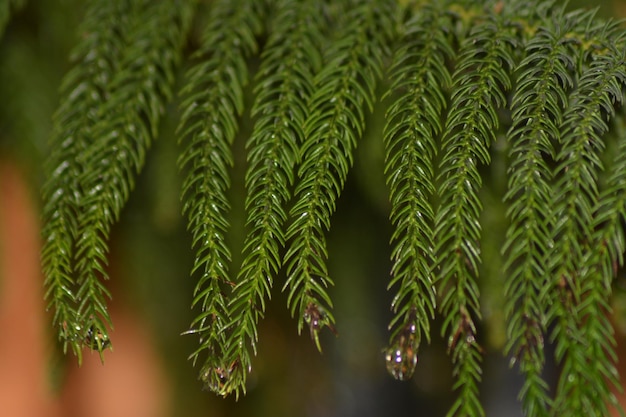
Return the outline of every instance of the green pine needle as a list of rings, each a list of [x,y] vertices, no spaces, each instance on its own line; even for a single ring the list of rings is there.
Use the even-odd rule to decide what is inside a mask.
[[[53,322],[59,329],[59,338],[66,350],[68,343],[80,360],[85,337],[89,327],[85,327],[85,321],[97,320],[100,331],[106,331],[103,323],[109,321],[103,299],[109,295],[98,281],[92,282],[93,294],[79,287],[85,280],[79,281],[77,277],[77,254],[76,246],[80,240],[79,225],[82,212],[82,201],[87,190],[83,181],[92,167],[82,165],[80,159],[94,142],[94,134],[100,110],[113,90],[111,81],[119,70],[123,52],[126,46],[126,34],[132,14],[132,8],[128,1],[104,1],[93,0],[81,28],[81,33],[85,34],[73,53],[74,68],[65,76],[61,89],[61,104],[54,118],[54,128],[51,141],[53,152],[47,162],[47,181],[43,189],[44,206],[43,213],[44,217],[42,259],[48,305],[54,312]],[[89,305],[85,298],[96,294],[96,304]],[[88,309],[97,316],[85,317],[81,314]],[[105,256],[96,252],[94,256]]]
[[[111,92],[100,109],[97,122],[93,129],[93,137],[97,139],[79,156],[81,165],[89,168],[78,178],[83,191],[78,218],[78,236],[76,244],[76,271],[78,287],[76,295],[79,303],[78,316],[82,318],[82,328],[97,331],[108,339],[106,327],[111,324],[106,306],[106,300],[112,297],[101,281],[108,278],[106,270],[108,247],[107,242],[112,224],[117,221],[134,185],[135,178],[143,167],[146,154],[153,140],[158,134],[158,124],[164,111],[165,103],[172,98],[176,69],[180,60],[180,48],[190,23],[192,0],[185,3],[174,0],[155,2],[137,2],[127,28],[127,44],[120,59],[119,70],[114,75],[110,84]]]
[[[549,284],[548,248],[552,245],[546,208],[550,204],[552,172],[548,165],[550,160],[555,158],[554,144],[561,136],[560,125],[563,118],[563,109],[567,104],[567,94],[574,84],[570,73],[574,65],[570,45],[565,37],[567,32],[549,25],[550,21],[544,17],[545,26],[529,39],[525,47],[525,56],[516,71],[519,75],[512,103],[512,125],[506,137],[510,145],[509,184],[505,199],[511,204],[506,214],[510,222],[503,252],[506,256],[505,268],[507,272],[506,297],[507,334],[508,342],[505,351],[511,355],[526,378],[520,394],[525,412],[529,415],[546,416],[551,402],[548,396],[548,386],[542,376],[545,361],[544,346],[544,334],[546,330],[545,306],[541,297]]]
[[[444,317],[442,332],[448,339],[448,347],[454,364],[455,386],[459,395],[458,399],[449,411],[447,416],[483,416],[484,412],[478,398],[478,388],[482,348],[478,345],[475,320],[480,317],[478,284],[477,280],[480,251],[479,243],[481,231],[479,219],[482,206],[477,194],[482,183],[477,167],[491,163],[489,149],[495,138],[499,123],[497,111],[507,105],[506,94],[511,87],[510,73],[514,65],[512,54],[516,44],[513,28],[506,19],[497,14],[475,20],[467,37],[462,42],[454,75],[450,106],[442,142],[442,155],[438,180],[440,204],[435,216],[435,243],[438,273],[440,277],[439,289],[442,299],[440,308]]]
[[[183,188],[184,211],[187,216],[196,255],[193,271],[200,276],[194,292],[193,306],[200,306],[202,312],[192,321],[190,333],[198,334],[200,346],[191,356],[194,364],[202,352],[206,356],[201,366],[200,377],[208,388],[220,395],[226,395],[234,391],[238,395],[241,390],[245,390],[245,381],[250,368],[249,360],[229,361],[230,348],[227,334],[230,330],[232,313],[228,298],[233,283],[229,278],[228,268],[231,260],[230,250],[224,242],[229,223],[226,216],[230,207],[225,193],[230,185],[229,169],[233,163],[231,147],[238,128],[238,117],[243,111],[243,89],[249,77],[246,59],[257,50],[256,37],[262,29],[262,4],[256,0],[221,0],[213,5],[200,50],[195,55],[197,62],[187,73],[187,83],[182,91],[185,96],[179,132],[184,148],[178,163],[186,173]],[[246,326],[243,331],[256,333],[255,329]]]
[[[293,184],[299,147],[304,138],[303,127],[310,111],[306,105],[312,93],[314,76],[321,66],[321,56],[319,51],[322,41],[321,27],[323,22],[319,2],[312,0],[299,1],[283,0],[277,3],[269,39],[261,57],[262,63],[257,76],[256,99],[252,113],[256,121],[251,135],[247,142],[248,162],[246,177],[247,198],[246,202],[248,231],[244,244],[244,258],[228,309],[232,312],[232,333],[228,337],[228,363],[241,363],[245,367],[251,367],[249,346],[255,354],[258,338],[257,325],[265,310],[266,302],[270,299],[273,282],[281,266],[282,258],[281,251],[285,242],[284,224],[287,218],[285,206],[290,197],[290,188]]]
[[[388,93],[398,96],[388,110],[385,132],[387,182],[390,188],[391,211],[390,218],[395,227],[391,242],[394,248],[392,255],[392,279],[388,287],[399,286],[392,303],[394,316],[390,323],[390,349],[393,349],[407,325],[416,326],[413,349],[417,350],[424,336],[430,343],[430,323],[433,318],[436,304],[433,267],[434,255],[433,231],[434,215],[432,200],[435,191],[433,181],[436,150],[438,138],[442,131],[441,116],[447,103],[444,92],[453,83],[445,64],[454,54],[448,38],[440,30],[441,25],[447,23],[441,10],[427,8],[404,25],[405,34],[400,41],[401,47],[396,53],[390,77],[394,81]]]
[[[608,414],[608,399],[611,395],[610,384],[617,385],[617,374],[614,363],[616,359],[612,326],[604,314],[609,311],[608,296],[601,273],[603,244],[594,240],[597,233],[594,229],[594,209],[599,198],[598,180],[602,167],[600,156],[605,147],[601,137],[610,129],[606,121],[614,116],[616,103],[623,103],[623,90],[626,85],[625,55],[617,48],[624,43],[615,33],[619,27],[613,22],[591,30],[591,14],[581,17],[580,30],[586,32],[587,40],[578,50],[584,65],[560,127],[562,134],[556,169],[558,178],[552,193],[555,216],[560,220],[553,225],[553,245],[550,255],[552,260],[551,307],[548,313],[554,324],[552,335],[556,345],[556,359],[561,362],[562,370],[557,388],[553,413],[560,416],[577,415],[582,411],[588,416],[603,416]]]
[[[310,114],[304,125],[305,140],[301,147],[299,168],[295,194],[295,202],[290,213],[292,222],[287,231],[287,238],[290,242],[286,257],[287,279],[284,289],[288,291],[288,302],[292,315],[297,317],[299,333],[307,323],[317,348],[321,350],[318,335],[320,329],[327,327],[334,331],[334,318],[331,312],[332,303],[326,289],[333,284],[326,267],[327,251],[324,233],[330,228],[330,219],[352,163],[354,150],[365,127],[365,106],[372,110],[377,80],[381,77],[383,61],[394,26],[394,9],[388,0],[375,1],[345,1],[345,25],[341,26],[336,36],[339,40],[331,43],[324,56],[324,66],[314,81],[315,90],[308,104]]]

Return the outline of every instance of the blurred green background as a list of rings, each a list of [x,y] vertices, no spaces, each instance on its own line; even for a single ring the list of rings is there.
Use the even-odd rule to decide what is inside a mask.
[[[383,176],[383,153],[381,136],[384,108],[382,102],[369,120],[368,133],[358,146],[357,157],[328,234],[329,268],[336,285],[332,290],[339,335],[323,334],[323,355],[318,354],[306,333],[299,336],[288,313],[280,279],[275,284],[275,293],[260,330],[259,352],[254,361],[247,395],[237,401],[233,398],[221,399],[203,390],[192,365],[186,358],[195,348],[196,339],[179,335],[186,330],[193,317],[190,305],[194,283],[189,274],[192,264],[191,241],[180,213],[179,191],[181,178],[176,165],[178,148],[174,134],[177,122],[177,102],[169,104],[161,132],[119,224],[115,226],[111,243],[112,309],[122,306],[139,317],[163,360],[171,396],[171,416],[325,416],[443,416],[450,402],[451,370],[444,342],[435,326],[432,345],[421,347],[418,367],[410,383],[395,382],[386,372],[382,352],[386,344],[392,294],[388,291],[391,226],[388,221],[387,191]],[[42,181],[41,165],[47,154],[52,115],[58,103],[57,91],[64,73],[70,68],[69,54],[79,35],[78,28],[86,2],[78,0],[32,0],[12,17],[0,41],[0,161],[12,160],[24,168],[34,195]],[[482,393],[488,416],[521,416],[516,398],[520,383],[517,372],[508,368],[508,361],[501,353],[504,335],[500,297],[503,278],[492,272],[499,269],[500,234],[489,234],[489,230],[502,230],[505,224],[501,196],[505,182],[504,167],[493,165],[483,193],[484,207],[484,267],[488,279],[482,280],[484,326],[481,341],[486,350]],[[243,176],[246,162],[243,143],[252,123],[245,114],[236,147],[236,167],[233,171],[231,233],[229,237],[236,266],[241,261],[237,250],[243,242]],[[601,16],[626,16],[626,1],[622,0],[569,1],[570,8],[599,6]],[[75,359],[53,355],[50,377],[57,391],[63,390],[67,370]],[[191,36],[198,36],[199,26]]]

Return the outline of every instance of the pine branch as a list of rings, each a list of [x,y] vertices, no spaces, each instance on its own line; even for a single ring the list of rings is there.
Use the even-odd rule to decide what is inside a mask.
[[[592,358],[587,359],[591,367],[598,372],[597,378],[602,378],[600,382],[605,401],[609,403],[623,416],[623,409],[612,392],[608,390],[607,383],[618,389],[622,389],[618,372],[615,366],[618,360],[615,350],[615,340],[613,328],[607,316],[613,312],[609,304],[612,293],[612,279],[617,276],[619,266],[623,266],[623,255],[626,248],[623,225],[626,218],[626,130],[624,125],[623,111],[615,121],[618,145],[609,172],[607,183],[594,210],[594,237],[584,260],[585,265],[588,265],[588,274],[580,279],[594,288],[589,293],[586,313],[596,316],[591,328],[585,329],[592,337],[586,342],[593,351],[592,357],[601,358],[599,362],[592,363]],[[608,48],[624,61],[623,46],[620,50]]]
[[[394,80],[387,94],[399,95],[387,112],[384,137],[386,150],[386,175],[390,190],[391,211],[390,218],[395,227],[391,242],[394,248],[392,253],[391,286],[399,286],[391,306],[394,316],[389,325],[391,332],[389,347],[386,354],[387,366],[394,377],[404,380],[411,377],[417,360],[416,354],[423,336],[430,342],[430,322],[433,318],[436,303],[433,270],[433,211],[431,199],[435,192],[433,182],[433,167],[437,141],[442,129],[441,119],[446,103],[444,92],[453,83],[445,64],[454,54],[451,44],[440,27],[447,23],[442,11],[433,7],[427,7],[405,24],[405,32],[400,41],[401,48],[396,52],[390,78]]]
[[[74,68],[65,76],[61,89],[61,104],[55,115],[51,144],[53,151],[46,165],[47,179],[42,191],[44,202],[43,210],[44,226],[42,231],[43,237],[42,259],[48,305],[54,312],[53,322],[59,329],[59,337],[66,351],[68,343],[81,361],[81,347],[86,342],[88,329],[83,328],[83,319],[78,313],[81,308],[78,304],[74,265],[75,244],[78,237],[78,222],[80,203],[84,191],[80,179],[86,167],[81,164],[79,158],[94,140],[94,129],[100,108],[111,92],[111,80],[119,68],[131,6],[128,1],[92,0],[80,30],[84,36],[73,53]]]
[[[520,74],[517,79],[517,86],[512,103],[512,125],[507,135],[510,147],[509,184],[505,198],[510,204],[507,214],[510,222],[503,251],[506,255],[505,267],[507,274],[505,293],[508,342],[505,351],[513,356],[525,378],[520,394],[526,416],[546,416],[551,402],[548,396],[548,386],[542,376],[545,360],[543,335],[546,330],[545,305],[541,297],[549,285],[548,248],[552,247],[549,226],[550,217],[545,212],[550,203],[551,193],[550,185],[552,174],[547,162],[555,158],[554,144],[561,136],[562,109],[567,106],[567,93],[573,86],[572,72],[574,65],[567,28],[560,27],[558,21],[563,20],[560,13],[551,22],[546,15],[550,10],[539,10],[542,27],[525,45],[525,58],[515,72]]]
[[[556,358],[563,363],[553,410],[554,414],[561,416],[585,414],[591,416],[603,416],[608,414],[606,399],[611,397],[609,383],[617,384],[617,375],[612,362],[616,360],[611,326],[604,314],[609,310],[605,281],[595,272],[601,246],[594,247],[594,209],[598,201],[598,174],[602,169],[600,155],[604,148],[602,137],[608,130],[607,120],[615,114],[614,103],[623,101],[623,88],[626,77],[623,52],[618,51],[614,44],[619,27],[614,23],[609,23],[596,30],[592,25],[592,14],[581,18],[580,31],[588,37],[578,50],[589,63],[583,70],[564,117],[561,150],[557,157],[557,180],[553,196],[554,213],[559,220],[555,223],[553,233],[554,246],[551,255],[553,262],[552,296],[555,302],[548,311],[554,322],[552,337],[556,343]],[[603,49],[596,51],[596,39]]]
[[[248,232],[244,244],[244,258],[229,306],[234,313],[232,320],[232,333],[228,337],[228,363],[240,363],[244,369],[251,367],[248,345],[256,355],[256,345],[258,340],[257,325],[265,310],[265,302],[271,298],[271,288],[282,261],[280,252],[285,242],[284,226],[287,216],[284,206],[290,197],[290,189],[294,181],[294,169],[298,156],[299,147],[304,137],[303,127],[310,111],[306,105],[312,93],[314,77],[321,66],[321,56],[319,51],[322,41],[322,14],[317,0],[280,0],[277,5],[269,39],[262,56],[262,63],[257,77],[256,100],[251,115],[257,119],[252,133],[247,143],[249,163],[246,176],[247,197],[246,202]]]
[[[440,164],[439,183],[439,194],[441,202],[435,217],[435,229],[437,264],[440,276],[441,308],[444,318],[442,333],[447,336],[456,378],[454,387],[460,394],[449,411],[447,416],[476,416],[485,415],[478,397],[478,384],[480,380],[481,349],[476,340],[476,325],[473,318],[480,317],[477,277],[480,260],[480,232],[479,218],[482,207],[477,193],[481,186],[481,179],[477,166],[490,163],[489,147],[495,140],[495,133],[498,127],[497,109],[506,106],[506,92],[511,86],[509,75],[514,65],[512,53],[516,43],[512,29],[499,14],[490,14],[483,19],[475,21],[467,38],[462,41],[459,59],[454,75],[450,109],[442,142],[443,156]]]
[[[334,330],[334,318],[330,310],[332,303],[326,290],[332,283],[326,265],[327,253],[324,232],[329,229],[330,219],[352,163],[354,149],[363,132],[365,124],[364,104],[372,110],[377,79],[381,77],[383,59],[386,54],[386,47],[394,29],[394,9],[388,1],[355,1],[349,0],[345,2],[346,8],[346,24],[340,27],[336,40],[329,47],[325,56],[325,66],[315,79],[315,91],[308,105],[311,113],[304,126],[305,140],[301,148],[301,161],[295,193],[295,203],[289,215],[293,222],[288,229],[287,237],[291,242],[286,258],[287,278],[284,289],[288,291],[288,302],[292,315],[298,317],[298,332],[307,324],[317,347],[321,351],[318,334],[324,326]]]
[[[183,113],[179,129],[181,141],[186,145],[178,163],[186,173],[183,188],[184,212],[188,218],[188,226],[192,233],[193,245],[197,253],[192,272],[201,274],[194,292],[193,306],[201,306],[201,313],[192,321],[190,333],[199,334],[200,347],[190,356],[195,362],[205,350],[207,355],[201,368],[200,377],[208,388],[222,396],[245,388],[245,381],[249,368],[238,362],[227,362],[230,348],[227,344],[226,334],[232,322],[227,292],[232,284],[229,279],[228,266],[231,260],[230,251],[225,242],[225,235],[229,226],[227,216],[229,205],[226,195],[230,182],[228,169],[233,163],[231,146],[238,129],[237,118],[243,111],[243,89],[248,79],[247,58],[257,50],[255,35],[260,33],[262,16],[261,2],[254,0],[220,0],[213,5],[201,48],[195,56],[200,61],[188,71],[186,85],[182,92],[186,97],[182,105]]]
[[[623,225],[626,221],[626,128],[625,124],[626,118],[622,110],[621,114],[614,120],[618,146],[609,169],[607,182],[594,209],[594,238],[592,247],[599,248],[596,252],[599,256],[598,264],[601,269],[601,274],[605,291],[610,295],[612,287],[612,280],[617,274],[617,268],[624,265],[624,254],[626,247]]]
[[[191,9],[194,2],[182,2],[177,0],[155,2],[138,1],[127,30],[128,45],[123,52],[118,70],[111,82],[111,92],[100,109],[97,123],[93,130],[94,140],[79,157],[81,165],[86,167],[79,180],[84,193],[80,201],[80,211],[78,215],[78,239],[76,245],[76,270],[79,287],[76,294],[79,303],[78,314],[83,321],[82,327],[100,335],[101,340],[108,341],[106,326],[110,323],[105,301],[110,295],[102,281],[109,278],[106,272],[108,247],[107,243],[112,224],[117,221],[134,185],[135,178],[144,165],[145,155],[158,132],[158,125],[166,104],[172,97],[176,69],[180,60],[182,45],[191,20]],[[98,343],[97,347],[100,352],[107,343]]]

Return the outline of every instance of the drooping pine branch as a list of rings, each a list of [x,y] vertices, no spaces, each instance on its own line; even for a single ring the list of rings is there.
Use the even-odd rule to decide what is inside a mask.
[[[193,306],[200,306],[201,311],[192,323],[190,332],[199,334],[200,347],[190,356],[195,362],[202,352],[206,354],[199,375],[208,388],[220,395],[245,389],[245,382],[249,368],[238,362],[227,362],[229,349],[227,342],[228,325],[232,325],[228,297],[232,283],[229,279],[228,268],[232,256],[224,240],[228,227],[227,215],[230,207],[225,193],[230,185],[229,168],[233,163],[231,146],[238,128],[238,117],[243,111],[243,89],[248,80],[247,58],[257,50],[256,36],[262,29],[263,3],[256,0],[220,0],[213,5],[201,47],[195,56],[199,62],[188,71],[186,85],[182,92],[185,96],[182,118],[179,130],[184,149],[178,163],[186,173],[183,185],[184,212],[187,216],[196,255],[193,272],[200,275],[194,293]]]
[[[54,312],[53,321],[59,329],[59,337],[66,350],[68,342],[80,361],[81,349],[86,338],[88,329],[83,329],[83,318],[79,316],[75,271],[75,246],[78,235],[78,221],[81,200],[85,191],[80,179],[87,168],[80,163],[80,158],[94,141],[94,127],[98,120],[99,110],[111,92],[111,80],[119,69],[122,52],[125,48],[126,32],[131,15],[131,2],[123,0],[92,0],[80,30],[83,36],[73,53],[74,68],[65,76],[61,89],[61,104],[55,115],[51,143],[53,151],[46,165],[47,179],[42,191],[44,202],[43,210],[44,226],[42,232],[43,238],[42,259],[48,305]]]
[[[481,378],[481,349],[476,339],[476,318],[480,317],[479,294],[477,279],[480,256],[480,229],[479,218],[482,207],[478,194],[482,182],[478,169],[479,165],[490,163],[489,147],[495,140],[495,133],[499,124],[497,110],[506,106],[506,91],[511,88],[510,73],[514,65],[512,53],[516,43],[513,30],[501,15],[490,14],[474,21],[470,33],[462,42],[459,57],[453,79],[450,109],[443,137],[438,191],[440,202],[435,218],[435,230],[437,265],[440,278],[441,310],[444,317],[442,332],[448,340],[448,346],[454,366],[454,388],[459,394],[449,411],[447,416],[483,416],[484,412],[478,396],[478,384]]]
[[[624,231],[622,226],[626,221],[626,116],[621,112],[615,120],[615,132],[617,139],[618,145],[609,167],[606,184],[594,209],[594,238],[592,247],[597,248],[596,252],[599,258],[597,265],[600,269],[600,273],[604,280],[603,285],[607,295],[611,293],[613,279],[616,275],[619,267],[624,265],[624,252],[626,252],[626,244]]]
[[[612,280],[618,275],[618,268],[624,265],[624,254],[626,247],[623,224],[626,220],[626,128],[624,124],[623,106],[622,112],[616,119],[614,125],[618,145],[609,168],[607,182],[594,209],[594,234],[592,243],[585,255],[584,264],[588,265],[587,274],[581,278],[594,287],[587,298],[585,313],[598,316],[586,331],[591,333],[591,338],[585,340],[592,352],[592,357],[601,358],[599,362],[595,362],[591,365],[593,370],[597,372],[595,379],[601,378],[601,390],[599,394],[604,395],[605,400],[621,412],[624,411],[612,392],[608,390],[607,383],[619,388],[620,377],[615,366],[618,360],[615,350],[615,340],[613,328],[608,316],[613,312],[608,303],[612,293]],[[608,49],[625,61],[624,49],[609,47]],[[622,74],[622,84],[624,79]]]
[[[101,351],[108,339],[106,325],[110,325],[105,301],[110,296],[102,281],[108,278],[106,271],[109,235],[112,224],[117,221],[134,185],[135,178],[143,167],[146,153],[158,132],[158,125],[167,103],[172,97],[176,71],[181,55],[182,45],[191,21],[191,13],[194,1],[167,0],[158,2],[140,1],[136,6],[136,12],[128,23],[127,34],[128,43],[120,59],[119,70],[115,73],[110,85],[111,92],[100,108],[97,122],[93,129],[93,141],[79,156],[79,160],[84,169],[79,181],[83,190],[78,217],[78,232],[76,246],[76,269],[78,288],[76,295],[79,304],[78,315],[82,321],[82,327],[100,336],[95,342],[97,349]]]
[[[517,85],[512,101],[512,125],[506,137],[511,146],[509,153],[509,182],[505,200],[510,203],[507,213],[510,224],[506,233],[504,252],[506,256],[505,267],[507,280],[505,289],[506,303],[507,335],[508,341],[505,350],[513,359],[525,377],[523,386],[520,392],[523,408],[527,416],[547,416],[549,408],[548,386],[542,376],[545,360],[544,348],[545,318],[545,305],[541,299],[550,283],[547,255],[551,246],[550,217],[545,211],[550,202],[552,172],[547,163],[555,158],[554,144],[561,138],[560,126],[563,117],[562,113],[567,104],[567,93],[573,86],[572,70],[575,65],[566,28],[560,27],[559,18],[548,19],[545,15],[549,10],[539,8],[543,25],[526,43],[524,53],[525,57],[515,72],[519,74],[516,81]]]
[[[392,304],[394,316],[389,325],[391,332],[389,347],[386,353],[387,368],[398,379],[410,379],[416,364],[417,351],[424,336],[430,342],[430,323],[434,316],[436,301],[433,269],[433,218],[432,197],[435,192],[433,182],[435,157],[438,137],[443,129],[441,120],[446,103],[444,91],[453,83],[445,64],[454,54],[448,38],[440,28],[448,22],[441,9],[427,7],[405,24],[405,32],[400,41],[401,47],[396,51],[390,78],[394,80],[388,93],[398,96],[387,112],[387,122],[384,135],[386,151],[386,175],[390,190],[391,209],[390,218],[395,227],[391,242],[394,247],[392,254],[392,278],[388,288],[398,285]]]
[[[324,57],[324,67],[315,80],[315,91],[309,102],[310,114],[304,126],[305,140],[301,148],[301,161],[295,193],[295,203],[290,213],[292,221],[286,236],[291,242],[286,256],[287,280],[284,287],[288,292],[288,302],[292,315],[297,317],[299,331],[307,324],[317,347],[321,350],[318,335],[319,330],[326,326],[334,330],[334,319],[330,311],[332,303],[326,289],[333,284],[326,267],[327,252],[324,233],[330,226],[330,219],[352,163],[354,150],[365,126],[365,106],[372,110],[377,79],[381,77],[383,61],[389,41],[395,28],[393,2],[382,0],[372,1],[348,0],[344,2],[346,24],[338,29],[337,38],[330,44]]]
[[[553,299],[548,317],[554,321],[552,336],[556,345],[555,353],[562,366],[552,415],[565,416],[575,415],[602,416],[608,415],[607,399],[611,398],[610,383],[617,385],[617,373],[614,366],[615,356],[612,326],[604,314],[609,311],[606,284],[598,270],[605,260],[601,259],[603,248],[601,242],[596,242],[594,211],[599,198],[598,179],[602,166],[599,156],[604,149],[603,135],[609,130],[607,122],[615,113],[615,102],[623,102],[623,89],[626,79],[624,55],[615,44],[618,25],[610,23],[594,27],[591,20],[593,15],[583,15],[578,30],[585,34],[579,51],[585,64],[576,89],[570,98],[570,105],[564,114],[561,149],[557,157],[557,180],[553,193],[554,216],[553,237],[554,245],[550,254],[553,263],[551,274],[553,278],[551,292]]]
[[[247,192],[246,205],[248,230],[244,245],[244,258],[229,306],[233,313],[231,331],[228,336],[227,363],[238,363],[245,369],[251,368],[249,347],[256,355],[257,333],[257,323],[264,313],[266,301],[270,299],[273,281],[281,266],[282,256],[281,251],[285,242],[284,226],[287,216],[284,206],[290,197],[290,189],[294,181],[294,170],[298,157],[299,147],[304,137],[303,127],[309,114],[308,101],[312,93],[314,78],[321,65],[321,56],[319,51],[322,41],[323,16],[317,0],[281,0],[276,5],[276,15],[271,24],[270,35],[262,55],[262,63],[257,76],[256,101],[251,115],[257,119],[247,145],[249,163],[245,180]]]

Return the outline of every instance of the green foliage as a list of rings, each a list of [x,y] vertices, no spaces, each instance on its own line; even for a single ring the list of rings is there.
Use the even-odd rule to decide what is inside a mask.
[[[433,235],[434,211],[431,201],[435,193],[434,182],[434,169],[438,138],[442,130],[441,114],[446,105],[445,91],[452,83],[445,61],[455,55],[449,38],[439,28],[450,21],[443,9],[428,7],[407,22],[390,72],[393,83],[388,93],[398,94],[388,111],[385,133],[387,181],[390,187],[391,212],[390,218],[396,228],[391,242],[394,246],[391,286],[400,285],[391,305],[395,314],[389,326],[392,331],[391,351],[386,355],[397,356],[397,346],[408,330],[413,333],[411,349],[418,350],[423,335],[430,342],[430,321],[434,318],[436,302],[433,266],[434,258]]]
[[[75,52],[76,60],[80,62],[65,78],[62,88],[62,104],[55,118],[55,129],[52,141],[55,152],[50,159],[51,174],[44,190],[44,216],[50,219],[43,231],[45,242],[43,257],[48,289],[46,296],[56,311],[54,320],[61,328],[60,337],[64,344],[69,343],[80,360],[81,344],[92,346],[90,334],[101,334],[103,343],[97,342],[96,350],[102,351],[108,339],[106,326],[111,324],[106,305],[110,294],[101,281],[107,278],[106,267],[107,242],[111,225],[117,220],[133,186],[135,176],[142,168],[151,140],[158,135],[158,123],[166,102],[171,99],[175,68],[180,60],[181,46],[191,19],[190,4],[180,4],[176,1],[155,3],[144,1],[93,2],[83,27],[85,37]],[[150,36],[156,31],[161,31],[162,37]]]
[[[598,203],[598,178],[602,165],[600,158],[604,145],[601,137],[609,131],[607,121],[615,115],[614,105],[623,101],[622,87],[626,81],[624,70],[624,51],[615,47],[623,42],[622,28],[613,23],[593,23],[590,17],[582,15],[581,21],[574,30],[585,30],[585,43],[591,44],[591,51],[576,47],[579,56],[590,55],[591,62],[580,70],[576,89],[570,96],[571,103],[564,113],[561,128],[560,149],[556,158],[556,180],[553,186],[551,208],[553,222],[550,272],[551,307],[548,311],[548,320],[555,324],[552,336],[556,344],[556,357],[563,366],[555,400],[555,410],[558,415],[573,415],[573,410],[584,410],[586,415],[601,416],[608,414],[607,403],[602,400],[611,396],[609,383],[619,380],[613,364],[615,357],[612,327],[603,313],[610,310],[606,296],[611,291],[603,283],[601,275],[595,272],[602,255],[595,253],[602,245],[595,238],[594,206]],[[595,367],[596,373],[586,371],[591,366]]]
[[[367,105],[372,112],[376,82],[382,75],[382,67],[387,44],[395,27],[393,9],[388,1],[346,1],[342,3],[345,22],[335,34],[338,40],[329,45],[324,56],[324,65],[313,81],[314,90],[308,104],[311,110],[304,124],[304,137],[299,156],[300,163],[294,201],[290,214],[292,221],[286,236],[291,242],[286,257],[287,281],[285,285],[292,314],[298,317],[298,331],[307,323],[316,346],[321,351],[318,335],[319,330],[326,326],[334,331],[334,318],[330,310],[332,303],[326,289],[332,282],[325,263],[327,252],[324,233],[330,226],[330,219],[352,163],[354,149],[365,128],[365,113],[363,107]]]
[[[224,240],[229,225],[226,217],[229,207],[226,191],[231,183],[228,169],[233,163],[231,148],[237,129],[237,118],[243,111],[243,89],[248,80],[246,60],[257,48],[255,37],[262,29],[262,10],[258,1],[236,1],[224,0],[215,4],[199,50],[196,55],[199,62],[187,72],[187,85],[182,89],[186,97],[182,105],[183,113],[179,131],[185,148],[178,163],[187,171],[183,186],[184,210],[187,215],[197,254],[193,270],[201,275],[194,292],[193,305],[201,304],[201,312],[192,324],[191,332],[200,334],[200,347],[192,355],[194,362],[202,351],[207,350],[207,357],[201,369],[201,378],[210,389],[222,395],[244,388],[245,379],[250,368],[249,356],[239,351],[231,352],[232,328],[239,324],[231,320],[237,314],[231,310],[227,295],[229,286],[234,285],[227,277],[231,254]],[[256,328],[245,327],[248,336],[256,339]],[[235,345],[234,348],[247,349],[245,345]]]
[[[274,278],[279,272],[282,262],[281,252],[285,242],[284,226],[287,219],[285,204],[289,201],[299,149],[304,137],[303,127],[308,115],[307,103],[313,90],[313,78],[321,65],[320,47],[322,40],[321,10],[317,1],[305,1],[295,7],[288,1],[279,1],[275,6],[270,35],[261,57],[262,61],[257,77],[256,99],[252,112],[256,122],[247,143],[248,153],[248,165],[246,179],[247,196],[246,201],[248,231],[244,245],[244,258],[230,304],[235,312],[229,344],[231,358],[227,362],[244,364],[249,369],[251,361],[249,351],[245,346],[250,345],[255,354],[258,337],[256,330],[257,324],[265,309],[265,302],[270,299]]]
[[[435,216],[435,235],[436,269],[440,278],[441,308],[444,319],[442,333],[449,339],[449,349],[455,366],[454,374],[458,377],[454,387],[459,390],[459,395],[448,415],[484,415],[478,396],[478,385],[480,378],[481,349],[476,338],[477,327],[474,319],[480,318],[479,295],[477,278],[480,259],[480,240],[481,230],[479,219],[482,208],[478,193],[482,183],[478,167],[490,163],[489,147],[495,142],[499,122],[497,111],[505,107],[507,102],[506,94],[511,87],[510,74],[514,67],[513,51],[517,45],[516,30],[510,19],[511,10],[507,10],[505,14],[479,15],[469,21],[470,32],[461,42],[450,95],[450,106],[441,143],[442,157],[439,163],[438,191],[439,203]]]
[[[516,91],[512,101],[512,122],[506,138],[512,145],[509,150],[510,168],[509,186],[505,198],[510,204],[507,215],[510,221],[505,247],[507,258],[505,267],[508,275],[506,291],[507,296],[508,342],[506,349],[519,364],[519,368],[525,375],[523,405],[528,414],[547,415],[549,401],[547,384],[541,376],[545,361],[544,353],[545,313],[540,295],[547,286],[547,256],[550,245],[549,218],[544,212],[550,201],[550,183],[553,175],[548,162],[554,158],[554,139],[560,136],[559,124],[562,119],[562,109],[567,103],[567,89],[572,87],[573,82],[568,71],[573,65],[564,39],[565,31],[556,33],[547,27],[526,42],[524,58],[520,64]],[[546,15],[551,12],[541,8],[539,13]]]
[[[43,268],[46,279],[46,296],[54,312],[54,321],[60,328],[59,337],[65,345],[70,342],[75,353],[80,354],[84,329],[83,318],[78,315],[79,302],[76,289],[80,284],[75,276],[75,245],[79,235],[78,227],[83,189],[80,184],[83,168],[79,162],[79,155],[88,147],[96,119],[96,115],[105,96],[109,94],[109,81],[118,68],[123,41],[123,37],[130,15],[128,5],[115,2],[104,2],[91,8],[83,23],[83,30],[87,35],[74,51],[73,61],[81,63],[66,75],[61,91],[64,99],[55,116],[55,124],[51,142],[54,150],[48,161],[48,180],[43,190],[44,202],[43,214],[47,221],[43,228],[44,246],[42,252]],[[106,307],[99,305],[99,309],[105,313],[103,318],[107,320]],[[105,289],[100,286],[98,296]]]
[[[484,349],[481,334],[480,276],[483,202],[480,198],[487,167],[506,154],[507,188],[502,198],[507,206],[507,230],[487,231],[504,235],[504,300],[507,341],[504,350],[525,377],[519,396],[526,416],[607,415],[618,382],[610,302],[612,282],[623,262],[626,209],[626,153],[623,102],[626,79],[624,28],[586,11],[569,12],[552,2],[339,0],[217,0],[196,9],[194,1],[90,0],[73,59],[74,65],[62,84],[44,190],[44,246],[42,254],[47,299],[62,343],[80,357],[84,345],[101,353],[108,345],[107,241],[142,168],[167,103],[171,101],[192,19],[199,15],[202,37],[184,79],[178,135],[181,146],[179,165],[184,175],[182,198],[195,257],[192,273],[197,279],[191,304],[197,312],[188,332],[199,339],[191,360],[200,362],[200,380],[218,395],[244,392],[259,341],[258,327],[282,271],[287,276],[282,288],[299,333],[307,326],[314,344],[321,351],[320,330],[335,330],[326,234],[376,100],[389,98],[384,131],[385,175],[389,191],[392,265],[388,288],[394,290],[389,346],[385,351],[388,371],[399,380],[412,377],[421,343],[431,341],[434,319],[439,316],[453,366],[455,398],[448,416],[484,416],[479,396]],[[227,238],[230,227],[229,191],[234,160],[233,150],[248,92],[253,94],[252,130],[246,140],[246,231],[241,264],[234,268]],[[554,397],[544,376],[546,343],[552,343],[561,372]],[[378,98],[380,84],[388,91]],[[607,143],[616,154],[607,155]]]

